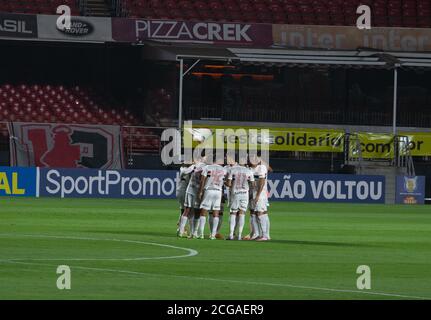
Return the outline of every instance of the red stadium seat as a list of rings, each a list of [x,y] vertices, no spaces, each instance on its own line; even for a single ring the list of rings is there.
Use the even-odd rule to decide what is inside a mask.
[[[183,0],[179,1],[169,0],[153,0],[151,8],[160,7],[171,12],[170,17],[175,19],[194,20],[198,19],[210,21],[231,21],[280,23],[309,24],[316,24],[325,25],[329,24],[340,25],[354,25],[357,18],[356,10],[359,5],[364,4],[368,5],[372,8],[373,20],[379,26],[409,27],[413,26],[424,27],[428,26],[431,15],[431,2],[427,0],[332,0],[325,1],[315,0],[211,0],[207,1],[199,0]],[[148,1],[132,2],[130,0],[125,2],[125,7],[133,9],[125,11],[146,17],[150,16],[160,18],[167,15],[163,10],[151,11],[142,8],[148,8]],[[132,3],[136,4],[136,9],[132,8]]]
[[[63,122],[84,123],[95,123],[95,119],[100,119],[102,124],[113,124],[124,125],[135,119],[130,112],[124,113],[119,113],[114,109],[108,107],[108,101],[102,102],[106,107],[98,108],[94,99],[100,99],[100,96],[93,95],[93,93],[78,86],[73,87],[69,87],[53,85],[32,85],[22,84],[18,85],[4,84],[0,84],[0,115],[3,119],[8,121],[49,122],[58,121]],[[166,98],[168,94],[165,90],[160,97],[160,101]],[[136,119],[135,124],[139,124],[139,120]]]
[[[431,15],[431,1],[427,0],[329,0],[325,1],[319,0],[123,0],[123,13],[131,17],[139,17],[159,19],[166,19],[220,21],[280,23],[333,25],[354,25],[357,17],[356,10],[359,5],[364,4],[369,5],[372,10],[373,20],[377,26],[410,27],[429,27]],[[27,13],[38,13],[55,14],[56,7],[61,4],[68,4],[72,9],[72,14],[79,14],[79,9],[75,0],[26,0],[10,1],[0,0],[0,11]]]

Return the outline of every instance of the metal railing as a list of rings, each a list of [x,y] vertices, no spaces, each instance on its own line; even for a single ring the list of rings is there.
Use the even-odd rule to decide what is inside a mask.
[[[272,106],[257,108],[239,108],[232,110],[215,105],[204,106],[186,106],[186,117],[192,119],[216,118],[228,121],[248,121],[271,122],[284,123],[282,122],[295,123],[309,123],[351,125],[386,126],[392,125],[392,112],[345,111],[335,110],[330,111],[304,110],[294,107],[284,107],[276,108]],[[400,121],[399,126],[420,127],[426,128],[431,126],[431,113],[427,112],[399,112]]]
[[[163,131],[168,128],[164,127],[130,126],[121,126],[121,135],[124,154],[128,161],[133,161],[134,156],[153,154],[160,154],[163,146],[160,138]],[[415,168],[413,158],[411,152],[411,141],[409,137],[404,135],[395,135],[391,142],[393,151],[390,158],[384,158],[388,165],[398,169],[404,174],[411,176],[415,176]],[[347,133],[342,136],[344,147],[344,165],[355,166],[355,173],[362,174],[365,163],[362,152],[362,146],[359,135],[355,133]],[[10,134],[8,129],[7,122],[0,122],[0,144],[4,150],[9,149]],[[300,159],[307,158],[311,159],[316,156],[310,152],[305,153],[291,152],[290,157]],[[383,162],[381,159],[367,159],[366,162],[373,161]]]
[[[387,163],[387,166],[391,166],[396,168],[404,174],[411,176],[415,176],[415,170],[413,158],[411,154],[411,142],[408,136],[396,135],[390,143],[393,145],[393,153],[390,158],[380,159],[382,158],[374,159],[367,159],[367,162],[372,162]],[[346,165],[353,165],[356,169],[356,173],[361,174],[362,172],[364,160],[362,153],[362,147],[360,137],[356,134],[347,133],[344,137],[345,148],[344,149],[345,158],[344,160]]]
[[[363,161],[361,141],[358,135],[359,134],[347,133],[344,136],[344,151],[345,157],[344,161],[346,165],[351,165],[355,166],[355,170],[357,174],[362,174],[362,165]]]
[[[394,154],[393,165],[396,167],[401,169],[406,175],[411,176],[415,176],[415,171],[413,159],[411,153],[411,142],[408,136],[398,135],[395,136],[393,141],[394,149]]]
[[[157,127],[131,126],[120,126],[123,151],[128,162],[132,161],[133,157],[136,156],[148,154],[160,154],[161,150],[161,145],[160,138],[162,131],[167,128]],[[8,126],[8,122],[0,121],[0,148],[4,151],[10,151],[10,141],[11,137]],[[90,127],[94,125],[86,125]]]
[[[131,126],[122,126],[121,131],[123,146],[124,154],[127,161],[128,166],[134,166],[134,157],[137,156],[147,154],[160,154],[162,146],[160,139],[162,131],[167,128],[161,127],[153,127]]]

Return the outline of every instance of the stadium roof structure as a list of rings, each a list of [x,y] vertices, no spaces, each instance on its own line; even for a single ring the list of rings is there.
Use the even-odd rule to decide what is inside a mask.
[[[323,66],[330,67],[361,68],[379,68],[390,69],[399,67],[404,68],[431,68],[431,53],[403,52],[388,52],[365,48],[359,48],[356,50],[334,50],[312,49],[284,48],[268,48],[264,49],[243,47],[237,48],[195,45],[172,45],[149,41],[144,44],[143,53],[145,58],[150,59],[172,61],[189,60],[203,60],[224,61],[248,65],[256,65],[300,67],[319,67]]]
[[[341,50],[305,49],[293,48],[269,48],[265,49],[251,48],[236,48],[195,45],[170,45],[152,41],[144,42],[143,52],[144,58],[150,59],[174,61],[179,62],[180,67],[179,86],[179,119],[178,128],[182,130],[183,96],[183,85],[184,77],[201,61],[222,61],[230,63],[238,63],[244,65],[256,65],[300,67],[376,68],[393,70],[394,74],[393,97],[393,114],[392,131],[395,136],[397,132],[397,107],[398,85],[398,69],[420,69],[431,68],[431,53],[389,52],[366,48],[359,48],[353,51]],[[186,71],[184,61],[188,63]]]

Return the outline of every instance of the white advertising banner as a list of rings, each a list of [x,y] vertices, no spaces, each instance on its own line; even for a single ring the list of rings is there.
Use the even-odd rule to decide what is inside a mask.
[[[97,17],[92,17],[72,16],[71,21],[71,28],[69,29],[60,30],[57,26],[57,20],[61,17],[54,15],[38,15],[37,20],[39,39],[43,39],[73,41],[92,41],[103,42],[112,41],[112,33],[111,18]]]

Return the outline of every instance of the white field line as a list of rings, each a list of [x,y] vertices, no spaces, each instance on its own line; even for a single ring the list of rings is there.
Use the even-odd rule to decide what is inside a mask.
[[[139,244],[156,246],[185,251],[189,253],[182,255],[169,256],[151,257],[123,258],[54,258],[22,258],[0,259],[0,263],[2,261],[10,262],[15,261],[83,261],[132,261],[151,260],[174,259],[190,257],[197,255],[198,251],[192,249],[169,245],[152,242],[146,242],[134,240],[114,239],[91,238],[87,237],[58,236],[50,235],[34,235],[24,234],[20,235],[12,234],[0,234],[0,237],[6,236],[19,237],[44,238],[61,239],[79,240],[90,241],[100,241],[119,242]]]
[[[97,268],[93,267],[71,266],[76,269],[114,273],[133,275],[156,277],[170,277],[177,278],[198,280],[231,283],[260,286],[286,287],[298,289],[331,292],[348,293],[389,297],[410,299],[431,300],[431,297],[426,297],[402,294],[367,291],[318,287],[298,285],[294,285],[285,283],[274,283],[226,279],[222,279],[205,277],[199,277],[179,275],[148,273],[133,271],[117,269]],[[83,237],[50,236],[45,235],[17,235],[19,236],[28,237],[51,238],[65,239],[88,240],[113,241],[155,245],[159,246],[185,250],[189,251],[189,255],[179,256],[177,257],[187,257],[194,256],[198,254],[196,250],[168,245],[148,242],[144,242],[132,240],[112,239],[87,238]],[[22,262],[22,260],[30,261],[39,260],[63,260],[61,259],[9,259],[5,260],[0,260],[0,262],[15,264],[57,267],[56,265],[46,264],[40,263]],[[0,236],[18,236],[13,234],[0,234]],[[133,260],[145,260],[142,258],[130,259]],[[162,257],[165,259],[173,258],[175,257]],[[126,260],[124,259],[111,259],[114,260]]]

